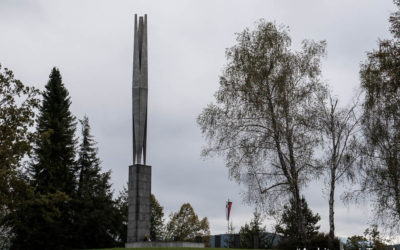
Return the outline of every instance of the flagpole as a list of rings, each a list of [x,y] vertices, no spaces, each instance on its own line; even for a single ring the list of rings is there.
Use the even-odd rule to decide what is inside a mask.
[[[229,207],[228,203],[229,205],[229,197],[228,200],[226,204],[226,214],[228,225],[227,230],[228,235],[229,233],[229,210],[228,205]]]
[[[228,210],[228,231],[227,231],[229,233],[229,219],[230,219],[230,216],[229,216],[229,210]],[[229,198],[228,198],[228,203],[227,203],[229,207]],[[228,209],[230,209],[228,208]]]
[[[232,203],[229,199],[229,197],[226,203],[226,213],[228,230],[227,232],[229,233],[230,231],[229,227],[230,217],[230,212],[232,204]]]

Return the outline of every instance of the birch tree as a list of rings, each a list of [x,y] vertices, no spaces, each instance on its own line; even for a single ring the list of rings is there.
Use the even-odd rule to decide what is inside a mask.
[[[325,142],[325,149],[323,163],[328,182],[329,198],[329,248],[333,250],[333,243],[335,239],[334,206],[336,185],[345,181],[346,180],[354,181],[355,174],[354,167],[356,161],[359,155],[358,142],[356,138],[356,134],[358,131],[358,124],[359,120],[356,115],[355,110],[358,104],[356,101],[350,108],[340,108],[338,105],[338,99],[336,98],[330,97],[328,102],[323,101],[321,108],[321,120],[322,135]]]
[[[215,95],[216,103],[209,104],[198,117],[197,121],[207,141],[207,145],[202,152],[202,156],[224,155],[226,165],[229,169],[230,176],[240,183],[245,182],[249,187],[249,200],[271,210],[293,198],[296,209],[299,236],[303,245],[307,244],[303,214],[301,208],[301,190],[318,171],[315,163],[314,150],[320,141],[317,131],[318,101],[326,96],[326,88],[320,78],[320,69],[321,59],[325,53],[326,42],[303,41],[300,51],[293,51],[287,27],[282,27],[270,22],[260,20],[254,30],[246,29],[237,35],[237,44],[226,50],[227,64],[220,78],[220,86]]]
[[[391,25],[391,31],[394,37],[393,39],[380,40],[378,44],[378,48],[368,53],[367,58],[361,66],[360,75],[362,88],[365,92],[365,99],[363,105],[363,110],[362,127],[365,141],[364,154],[365,166],[361,186],[361,190],[372,198],[372,202],[374,206],[375,219],[387,229],[393,232],[400,232],[400,225],[400,112],[400,12],[399,10],[392,14],[390,19]],[[400,1],[394,1],[398,8],[400,8]]]

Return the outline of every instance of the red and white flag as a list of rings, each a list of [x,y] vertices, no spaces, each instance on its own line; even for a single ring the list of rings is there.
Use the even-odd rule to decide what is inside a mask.
[[[232,202],[228,200],[226,204],[226,219],[229,221],[232,204]]]

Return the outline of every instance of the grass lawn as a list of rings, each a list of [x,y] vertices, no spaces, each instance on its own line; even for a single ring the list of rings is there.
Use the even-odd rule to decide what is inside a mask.
[[[164,247],[153,247],[149,248],[110,248],[104,249],[106,248],[100,249],[91,249],[94,250],[130,250],[128,249],[133,250],[171,250],[175,249],[180,250],[199,250],[212,249],[210,248],[182,248]],[[246,249],[241,249],[229,248],[229,250],[244,250]],[[271,250],[275,250],[273,249],[268,249]]]

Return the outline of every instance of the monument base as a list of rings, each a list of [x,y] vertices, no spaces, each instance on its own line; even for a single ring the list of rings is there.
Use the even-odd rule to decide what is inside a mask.
[[[204,243],[190,242],[181,242],[177,241],[179,242],[137,242],[127,243],[125,244],[125,248],[141,248],[156,247],[160,247],[179,248],[203,248],[205,247]]]
[[[130,244],[134,242],[143,242],[148,237],[150,237],[151,211],[151,166],[139,164],[136,164],[129,166],[128,200],[128,221],[127,240],[127,244]]]

